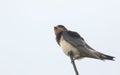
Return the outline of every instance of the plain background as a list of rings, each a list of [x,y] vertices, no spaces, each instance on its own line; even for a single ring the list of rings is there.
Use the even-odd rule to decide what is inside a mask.
[[[89,45],[98,51],[111,55],[116,57],[115,61],[101,61],[99,60],[86,58],[75,62],[79,71],[80,75],[120,75],[120,1],[118,0],[0,0],[0,75],[75,75],[73,68],[70,61],[69,57],[66,56],[61,49],[57,44],[55,40],[55,37],[53,27],[59,24],[65,25],[68,29],[75,31],[77,31],[86,41]]]

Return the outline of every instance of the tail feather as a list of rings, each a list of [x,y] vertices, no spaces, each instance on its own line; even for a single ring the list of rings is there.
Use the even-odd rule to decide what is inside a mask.
[[[115,57],[108,55],[101,53],[99,53],[99,58],[102,60],[110,60],[114,61],[114,59]]]

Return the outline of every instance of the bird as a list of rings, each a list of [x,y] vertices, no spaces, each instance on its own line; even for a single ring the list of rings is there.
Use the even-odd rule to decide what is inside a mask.
[[[56,41],[58,44],[62,49],[65,54],[65,55],[70,56],[70,55],[72,52],[73,60],[78,60],[83,58],[87,58],[85,57],[90,58],[91,58],[103,60],[113,60],[113,62],[115,57],[113,56],[108,55],[97,51],[87,44],[83,37],[81,37],[81,35],[74,31],[69,30],[63,25],[56,25],[58,26],[54,26],[54,32],[56,37]]]

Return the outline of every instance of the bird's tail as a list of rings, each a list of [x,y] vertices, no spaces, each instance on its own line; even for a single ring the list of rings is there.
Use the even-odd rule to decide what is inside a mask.
[[[110,60],[114,61],[114,59],[115,57],[108,55],[98,52],[96,53],[99,58],[99,59],[104,60]]]

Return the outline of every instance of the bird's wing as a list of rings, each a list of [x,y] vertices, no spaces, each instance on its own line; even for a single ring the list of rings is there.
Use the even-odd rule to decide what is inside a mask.
[[[77,32],[70,31],[66,31],[64,32],[63,33],[63,38],[68,42],[75,47],[82,53],[84,53],[92,57],[100,59],[99,58],[96,54],[93,54],[95,53],[91,51],[92,48],[88,45],[87,44],[84,40]]]

